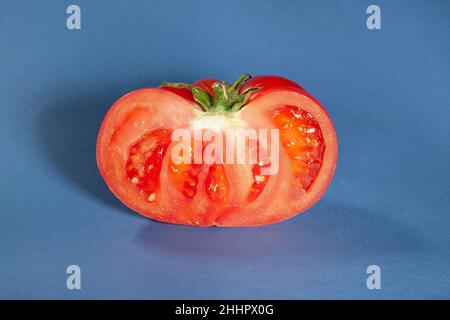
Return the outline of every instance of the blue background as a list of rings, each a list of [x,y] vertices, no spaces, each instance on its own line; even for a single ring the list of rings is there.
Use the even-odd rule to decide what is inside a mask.
[[[344,298],[382,299],[393,298],[450,298],[450,167],[450,1],[374,1],[382,10],[382,30],[369,31],[366,27],[368,1],[88,1],[78,1],[82,15],[82,30],[66,30],[68,1],[2,1],[0,5],[0,171],[0,298],[182,298],[253,298],[257,299]],[[207,75],[231,81],[244,72],[255,74],[279,74],[297,81],[325,105],[335,123],[340,144],[339,160],[335,178],[323,199],[307,213],[279,224],[257,228],[196,228],[162,224],[143,218],[122,205],[108,190],[96,169],[95,146],[99,126],[106,111],[115,100],[132,89],[157,85],[162,81],[193,81]],[[82,267],[82,290],[66,290],[66,267],[72,263]],[[366,267],[374,263],[382,267],[382,290],[366,289]]]

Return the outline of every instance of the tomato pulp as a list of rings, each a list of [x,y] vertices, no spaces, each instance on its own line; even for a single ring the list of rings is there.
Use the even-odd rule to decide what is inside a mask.
[[[103,120],[97,142],[97,163],[101,174],[111,191],[126,205],[144,216],[164,222],[189,225],[210,226],[251,226],[269,224],[286,219],[306,210],[318,201],[328,187],[334,173],[338,154],[336,134],[331,120],[321,104],[296,83],[278,76],[256,76],[243,75],[233,84],[213,79],[204,79],[190,85],[182,83],[164,83],[158,88],[141,89],[127,94],[118,100],[110,109]]]

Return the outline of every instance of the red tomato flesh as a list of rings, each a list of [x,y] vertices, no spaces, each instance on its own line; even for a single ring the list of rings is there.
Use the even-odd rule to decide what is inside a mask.
[[[306,210],[319,200],[329,185],[335,169],[337,158],[337,141],[335,131],[329,116],[321,105],[298,85],[288,79],[272,76],[261,76],[247,80],[238,89],[240,94],[246,93],[246,102],[241,109],[231,112],[210,110],[204,111],[208,106],[199,106],[197,97],[193,97],[190,88],[195,87],[207,92],[214,101],[214,95],[220,83],[214,79],[206,79],[196,82],[192,86],[152,88],[134,91],[118,100],[107,113],[101,127],[97,145],[97,162],[101,173],[111,191],[125,204],[142,215],[164,222],[190,225],[211,226],[250,226],[268,224],[286,219]],[[272,159],[260,160],[256,163],[196,163],[194,157],[194,147],[179,155],[191,160],[187,163],[177,163],[171,156],[177,146],[172,137],[174,130],[181,128],[194,133],[194,129],[213,130],[217,137],[221,137],[225,146],[227,129],[279,129],[279,164],[277,174],[267,174],[267,169],[273,164]],[[254,146],[265,151],[270,150],[273,142],[263,146],[261,140],[256,140]],[[203,152],[208,148],[208,144],[203,141],[196,146]],[[258,90],[245,93],[253,87]],[[251,148],[249,139],[246,150]]]

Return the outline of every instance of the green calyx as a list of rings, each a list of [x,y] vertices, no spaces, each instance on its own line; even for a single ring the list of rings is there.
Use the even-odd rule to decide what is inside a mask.
[[[214,96],[202,89],[185,83],[173,83],[163,82],[160,87],[186,88],[191,90],[194,99],[202,108],[206,112],[238,112],[246,104],[252,92],[261,89],[258,87],[250,88],[239,94],[239,90],[245,81],[252,77],[248,74],[243,74],[232,84],[225,82],[216,82],[211,86]]]

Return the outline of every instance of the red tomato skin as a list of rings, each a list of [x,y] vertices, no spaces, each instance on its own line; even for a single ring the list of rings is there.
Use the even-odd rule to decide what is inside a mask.
[[[240,90],[242,92],[250,88],[258,87],[262,87],[262,89],[268,89],[282,87],[288,87],[292,88],[303,89],[300,85],[286,78],[278,76],[270,75],[262,75],[251,78],[244,83]]]
[[[217,82],[221,82],[219,80],[212,78],[206,78],[199,80],[192,84],[192,87],[196,87],[202,89],[207,92],[212,96],[214,96],[214,92],[212,88],[212,85]]]
[[[250,79],[246,81],[240,89],[240,93],[241,93],[248,89],[253,88],[259,87],[260,89],[250,94],[249,102],[253,100],[267,91],[272,89],[279,88],[283,88],[301,90],[305,90],[301,86],[294,82],[286,78],[278,76],[270,75],[260,75],[262,76],[257,76]]]

